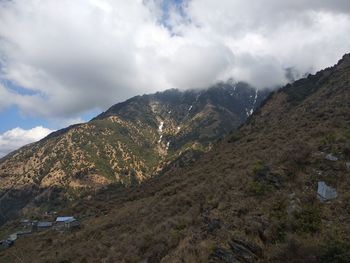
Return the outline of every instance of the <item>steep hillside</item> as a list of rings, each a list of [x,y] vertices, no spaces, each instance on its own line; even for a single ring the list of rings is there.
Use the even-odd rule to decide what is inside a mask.
[[[186,167],[152,179],[137,187],[121,190],[111,188],[79,201],[73,207],[65,209],[62,214],[73,213],[83,218],[82,230],[56,238],[56,233],[49,231],[18,240],[13,247],[0,254],[0,259],[6,262],[16,261],[14,254],[24,262],[145,262],[349,262],[350,234],[349,211],[350,191],[350,56],[346,55],[335,67],[327,69],[275,92],[259,110],[236,132],[232,133],[197,161]],[[322,203],[317,197],[317,187],[319,180],[337,189],[338,198]],[[337,158],[328,158],[327,154],[332,154]]]
[[[33,211],[33,205],[41,207],[46,210],[56,209],[56,205],[61,204],[93,189],[104,187],[112,183],[116,183],[129,186],[143,181],[161,172],[164,167],[169,169],[189,160],[210,149],[212,143],[240,125],[249,117],[267,95],[268,91],[258,91],[244,84],[221,84],[206,90],[180,91],[176,89],[150,95],[138,96],[113,106],[108,110],[87,123],[75,125],[53,133],[39,142],[24,147],[0,160],[0,211],[0,224],[6,220],[12,213],[31,203],[27,210]]]

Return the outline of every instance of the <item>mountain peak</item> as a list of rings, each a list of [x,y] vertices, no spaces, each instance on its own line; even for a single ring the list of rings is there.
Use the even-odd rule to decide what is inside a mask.
[[[54,188],[61,192],[59,199],[66,200],[77,198],[73,192],[82,192],[97,188],[105,187],[110,184],[117,184],[128,186],[140,183],[160,173],[164,170],[170,170],[174,167],[187,163],[210,149],[215,142],[243,123],[259,106],[267,95],[269,91],[258,91],[243,83],[239,83],[234,85],[222,83],[205,90],[190,90],[182,91],[174,89],[147,95],[137,96],[113,106],[87,123],[74,125],[55,132],[38,142],[24,147],[1,160],[0,165],[0,187],[6,191],[13,189],[20,191],[30,185],[34,185],[36,190],[30,194],[35,196],[50,192]],[[8,204],[16,202],[16,198],[9,198]],[[27,197],[26,207],[32,200]],[[38,203],[46,204],[43,200]]]

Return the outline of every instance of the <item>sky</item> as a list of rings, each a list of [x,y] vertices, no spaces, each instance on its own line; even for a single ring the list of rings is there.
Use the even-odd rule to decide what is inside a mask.
[[[183,89],[196,88],[205,88],[219,81],[233,80],[247,82],[257,88],[275,88],[287,83],[286,71],[291,68],[295,78],[314,72],[334,64],[346,53],[350,51],[350,1],[346,0],[151,0],[59,0],[0,0],[0,157],[23,145],[40,139],[53,131],[71,124],[87,121],[112,105],[133,96],[173,88]]]

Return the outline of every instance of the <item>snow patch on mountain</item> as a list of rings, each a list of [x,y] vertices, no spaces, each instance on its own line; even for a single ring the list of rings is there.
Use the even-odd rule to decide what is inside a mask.
[[[161,134],[163,129],[164,124],[163,120],[162,123],[161,121],[158,129],[158,130]]]

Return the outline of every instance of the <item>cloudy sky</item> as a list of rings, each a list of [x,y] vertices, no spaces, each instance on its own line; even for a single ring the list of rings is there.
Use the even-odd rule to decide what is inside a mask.
[[[39,139],[51,131],[75,123],[87,120],[106,108],[131,96],[173,88],[185,89],[207,87],[216,82],[232,78],[237,81],[245,81],[258,88],[275,87],[286,83],[286,69],[291,68],[297,77],[334,64],[346,53],[350,52],[350,0],[152,0],[7,0],[0,0],[0,156],[22,145]]]

